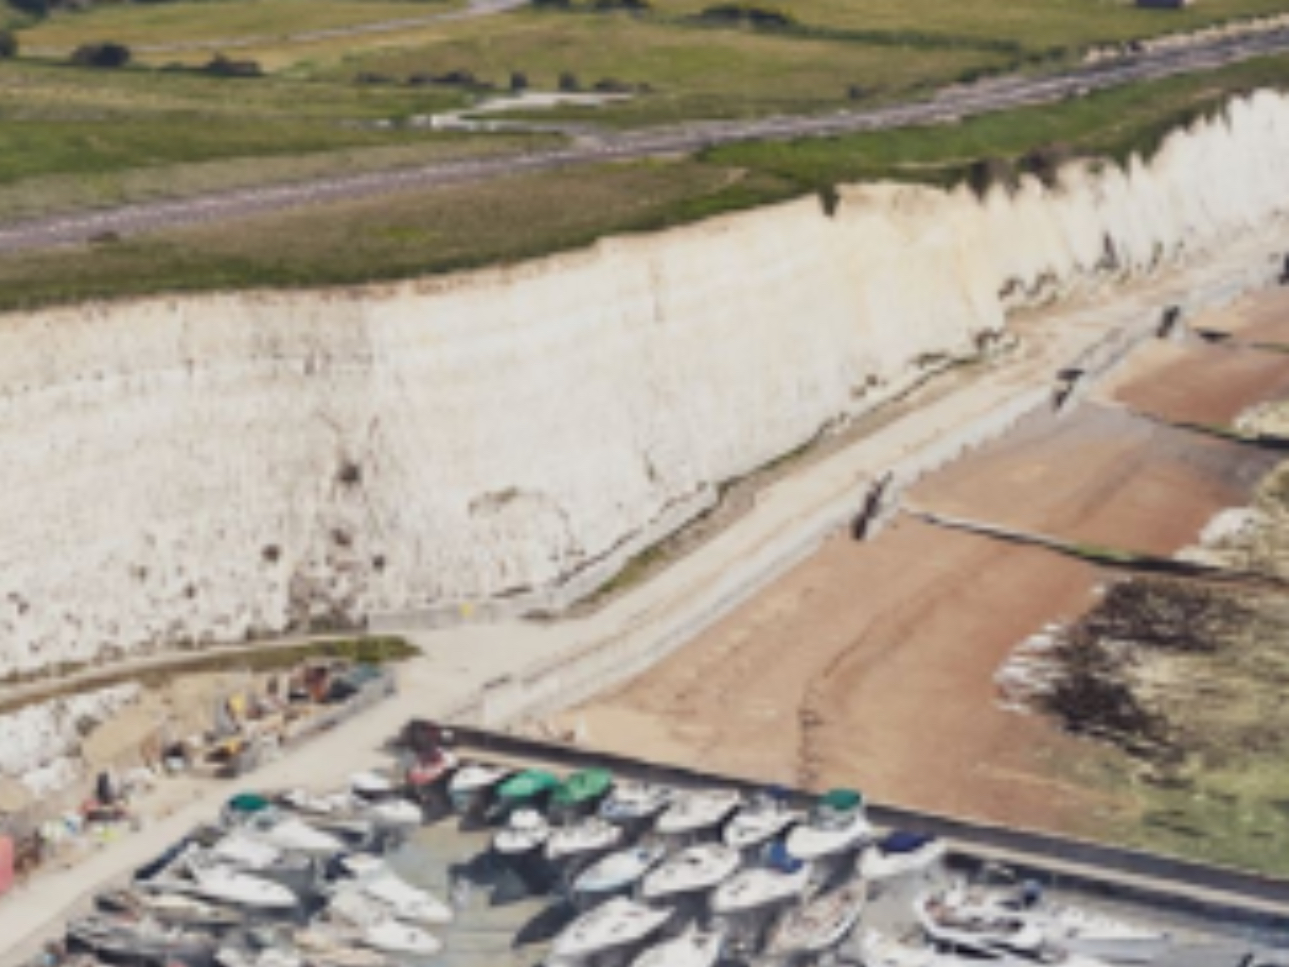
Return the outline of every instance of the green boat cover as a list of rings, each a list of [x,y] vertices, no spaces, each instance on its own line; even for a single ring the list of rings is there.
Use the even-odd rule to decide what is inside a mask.
[[[565,806],[579,805],[603,796],[612,785],[612,774],[605,769],[591,768],[574,773],[556,790],[552,800],[554,804]]]
[[[270,805],[269,799],[259,794],[251,793],[240,793],[230,798],[227,804],[228,808],[236,812],[253,813],[267,809]]]
[[[825,794],[821,799],[821,805],[837,812],[848,812],[860,808],[864,803],[863,797],[858,791],[847,789],[834,789]]]
[[[556,788],[560,783],[559,779],[551,773],[540,770],[526,770],[505,781],[498,791],[499,798],[506,801],[522,801]]]

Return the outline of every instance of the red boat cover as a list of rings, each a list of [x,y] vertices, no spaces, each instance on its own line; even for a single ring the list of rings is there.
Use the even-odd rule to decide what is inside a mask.
[[[0,895],[4,895],[13,885],[14,875],[14,845],[12,839],[7,836],[0,835]]]

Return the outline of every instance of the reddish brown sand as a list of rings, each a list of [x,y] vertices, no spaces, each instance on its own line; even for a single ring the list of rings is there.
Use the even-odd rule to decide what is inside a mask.
[[[907,516],[868,544],[840,537],[639,679],[570,713],[584,720],[591,745],[773,781],[862,787],[880,801],[1031,827],[1090,833],[1132,806],[1088,779],[1109,754],[1102,747],[1065,736],[1051,720],[999,709],[993,675],[1015,645],[1050,621],[1074,618],[1087,608],[1104,574],[1067,556],[920,523]],[[1092,401],[1061,417],[1037,417],[915,487],[907,503],[939,512],[1072,540],[1170,554],[1191,543],[1216,510],[1243,502],[1275,455],[1133,414],[1116,404]],[[1156,346],[1135,360],[1107,397],[1165,416],[1220,422],[1242,404],[1287,385],[1281,362]]]
[[[1107,383],[1098,388],[1096,396],[1166,421],[1229,426],[1245,411],[1265,402],[1289,399],[1289,353],[1190,342],[1182,344],[1156,343],[1138,350]],[[1282,333],[1289,341],[1289,320]]]
[[[1093,568],[1047,552],[939,529],[906,518],[868,544],[838,538],[765,592],[631,685],[578,711],[595,746],[695,764],[733,774],[818,787],[856,785],[883,801],[1028,825],[1070,827],[1097,808],[1099,798],[1054,766],[1078,754],[1079,745],[1039,718],[1005,712],[996,707],[993,674],[1014,645],[1054,616],[1075,616],[1090,603],[1097,575]]]
[[[1277,462],[1277,455],[1250,446],[1160,424],[1122,410],[1091,404],[1063,417],[1044,416],[1027,420],[1004,438],[963,459],[914,488],[908,499],[909,506],[1076,542],[1170,555],[1189,544],[1218,510],[1244,502],[1263,475]]]
[[[1289,287],[1284,286],[1246,297],[1229,307],[1200,315],[1189,322],[1196,329],[1229,334],[1242,341],[1289,345]]]

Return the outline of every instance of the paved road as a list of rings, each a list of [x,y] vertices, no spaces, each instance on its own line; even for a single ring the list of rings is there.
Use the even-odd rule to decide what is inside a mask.
[[[1180,50],[1161,51],[1087,66],[1056,75],[1031,77],[1016,75],[943,91],[933,99],[862,111],[848,111],[820,116],[773,117],[743,122],[701,122],[606,136],[598,141],[519,155],[457,161],[410,169],[327,178],[304,182],[239,190],[179,200],[139,204],[82,215],[69,215],[17,223],[0,228],[0,254],[81,242],[106,233],[121,235],[232,219],[345,199],[354,199],[424,187],[442,186],[615,160],[691,152],[719,145],[760,140],[778,140],[886,130],[943,123],[1024,106],[1052,103],[1098,90],[1206,70],[1268,54],[1289,52],[1288,29],[1249,37],[1220,40]]]

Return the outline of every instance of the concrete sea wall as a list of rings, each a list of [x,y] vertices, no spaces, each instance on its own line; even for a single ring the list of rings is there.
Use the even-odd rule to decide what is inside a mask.
[[[0,674],[123,655],[183,641],[234,641],[312,622],[351,623],[396,612],[444,620],[559,608],[611,576],[625,560],[712,504],[720,486],[805,443],[824,427],[869,409],[950,358],[970,355],[1005,328],[1009,312],[1198,259],[1251,232],[1274,232],[1289,211],[1289,99],[1263,92],[1233,103],[1224,117],[1173,135],[1149,164],[1070,167],[1052,188],[1033,181],[988,196],[888,185],[848,188],[831,218],[811,198],[503,269],[362,289],[163,298],[46,311],[0,318],[0,486],[5,497],[0,545]]]

